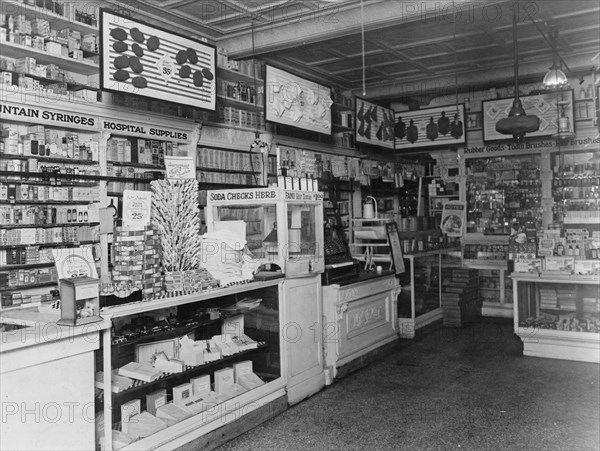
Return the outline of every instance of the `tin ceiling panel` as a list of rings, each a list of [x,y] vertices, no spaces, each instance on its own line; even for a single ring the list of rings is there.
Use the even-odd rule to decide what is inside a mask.
[[[226,47],[232,57],[243,59],[253,57],[266,60],[284,69],[329,85],[352,91],[362,89],[363,80],[362,55],[365,51],[367,91],[375,101],[383,91],[388,97],[400,80],[412,84],[434,85],[448,82],[448,76],[457,72],[463,76],[457,79],[463,89],[473,89],[473,84],[485,89],[499,83],[510,84],[510,76],[499,77],[500,68],[504,74],[512,72],[513,56],[512,27],[513,1],[475,2],[468,0],[454,0],[445,4],[435,0],[424,0],[420,2],[399,2],[395,0],[273,0],[269,2],[246,2],[235,0],[128,0],[127,5],[134,17],[195,38],[206,38],[215,45]],[[596,0],[537,0],[533,2],[520,2],[518,12],[519,74],[528,79],[541,79],[552,62],[551,49],[547,38],[552,27],[559,32],[557,49],[574,76],[600,66],[600,3]],[[105,3],[122,9],[124,3],[110,0]],[[406,85],[399,95],[407,96]]]

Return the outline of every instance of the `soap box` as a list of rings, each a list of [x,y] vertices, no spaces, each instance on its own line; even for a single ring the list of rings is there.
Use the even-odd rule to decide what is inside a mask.
[[[217,393],[221,393],[234,384],[234,371],[233,367],[227,367],[214,372],[214,391]]]

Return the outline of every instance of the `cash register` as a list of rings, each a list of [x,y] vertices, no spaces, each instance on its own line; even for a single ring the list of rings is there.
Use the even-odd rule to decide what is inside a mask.
[[[329,285],[333,284],[346,285],[355,282],[360,273],[361,266],[359,261],[353,258],[346,243],[341,238],[329,236],[324,236],[324,243],[325,267],[322,277],[322,285]]]

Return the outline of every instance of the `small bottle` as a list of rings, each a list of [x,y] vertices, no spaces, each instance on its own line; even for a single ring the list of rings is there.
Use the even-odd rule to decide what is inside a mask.
[[[576,257],[579,257],[580,255],[580,250],[579,245],[576,245],[573,251],[573,255]]]
[[[574,252],[572,246],[573,245],[569,245],[567,249],[566,254],[568,256],[573,256]]]

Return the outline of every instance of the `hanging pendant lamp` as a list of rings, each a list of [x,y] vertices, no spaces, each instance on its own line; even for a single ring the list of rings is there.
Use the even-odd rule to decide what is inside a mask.
[[[517,21],[518,1],[515,0],[513,12],[513,32],[514,54],[514,70],[515,92],[515,98],[512,106],[507,118],[499,120],[496,124],[496,131],[502,134],[512,135],[517,142],[522,142],[525,134],[537,131],[540,125],[539,117],[535,116],[528,116],[525,111],[519,98],[518,73],[518,55],[517,32]]]
[[[560,64],[557,65],[557,52],[556,48],[557,44],[558,31],[554,28],[550,34],[550,42],[552,49],[553,63],[544,77],[542,85],[546,89],[561,89],[566,88],[569,84],[567,77],[561,69]]]

